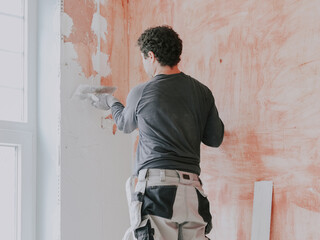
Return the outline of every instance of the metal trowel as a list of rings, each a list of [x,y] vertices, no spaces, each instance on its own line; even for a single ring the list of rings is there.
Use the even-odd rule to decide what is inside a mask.
[[[112,86],[96,86],[84,84],[80,84],[74,92],[72,96],[72,98],[78,97],[81,100],[90,100],[95,96],[93,95],[102,94],[113,94],[117,88]]]

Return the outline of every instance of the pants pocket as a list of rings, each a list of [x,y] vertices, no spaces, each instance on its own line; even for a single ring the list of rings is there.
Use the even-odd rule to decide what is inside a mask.
[[[141,222],[141,211],[143,198],[143,194],[140,192],[136,192],[132,194],[132,196],[131,201],[129,205],[129,210],[130,222],[132,229],[136,229],[139,225]]]
[[[135,183],[135,179],[136,178],[132,177],[127,180],[126,187],[126,191],[128,203],[129,212],[131,229],[134,229],[138,227],[141,222],[141,213],[143,198],[144,193],[145,189],[145,183],[138,183],[135,190],[134,181]]]
[[[134,232],[134,234],[137,240],[154,240],[154,230],[151,226],[150,220],[149,219],[145,219],[140,225]]]
[[[198,199],[198,212],[199,214],[207,224],[205,229],[205,233],[207,234],[211,231],[212,227],[212,217],[210,211],[210,204],[206,195],[200,190],[196,188],[197,195]]]

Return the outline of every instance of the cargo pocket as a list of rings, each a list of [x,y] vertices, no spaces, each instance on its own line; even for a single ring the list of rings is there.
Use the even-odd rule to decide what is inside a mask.
[[[129,208],[130,221],[132,229],[134,229],[138,227],[141,222],[141,210],[142,206],[143,194],[140,192],[136,192],[132,194],[132,197],[131,202]]]
[[[135,236],[137,240],[154,240],[154,230],[151,226],[150,221],[149,219],[145,219],[140,225],[140,227],[135,230],[134,233]]]
[[[198,199],[198,212],[199,214],[207,224],[205,228],[205,233],[207,234],[211,231],[212,227],[212,217],[210,211],[210,205],[207,197],[201,189],[196,188],[197,195]]]
[[[135,179],[131,178],[127,181],[126,187],[126,191],[128,203],[130,220],[131,229],[135,229],[140,225],[141,221],[141,211],[145,188],[145,182],[141,183],[140,182],[137,184],[136,191],[134,191],[134,180]]]
[[[167,185],[163,186],[159,185],[160,186],[155,186],[147,187],[145,190],[145,194],[143,199],[142,212],[141,216],[152,215],[157,216],[169,219],[171,219],[173,214],[173,206],[175,199],[177,190],[177,186],[175,185]]]

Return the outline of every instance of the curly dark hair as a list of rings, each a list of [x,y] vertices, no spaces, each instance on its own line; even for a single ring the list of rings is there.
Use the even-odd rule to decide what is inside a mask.
[[[164,25],[165,26],[160,26],[149,28],[143,32],[137,41],[138,46],[140,47],[140,51],[143,53],[145,58],[149,57],[148,56],[148,52],[151,51],[153,52],[157,60],[161,66],[168,66],[172,67],[176,65],[180,62],[180,56],[182,52],[182,41],[179,36],[170,26]]]

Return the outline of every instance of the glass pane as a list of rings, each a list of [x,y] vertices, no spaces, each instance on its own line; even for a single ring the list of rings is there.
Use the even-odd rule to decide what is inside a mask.
[[[6,52],[0,50],[0,86],[15,87],[23,88],[23,54],[21,54]]]
[[[23,119],[23,91],[24,90],[20,89],[0,88],[0,120],[13,121],[22,121]]]
[[[0,0],[0,12],[3,13],[11,14],[21,16],[23,15],[22,6],[22,1],[20,0]]]
[[[23,52],[23,26],[24,20],[19,18],[9,16],[1,15],[0,16],[0,30],[1,34],[0,41],[0,49],[1,49],[18,52]]]
[[[0,239],[12,240],[16,240],[16,233],[17,211],[17,188],[18,190],[17,181],[17,158],[16,152],[17,148],[14,146],[0,146],[0,207],[0,224],[1,228],[0,235]]]

